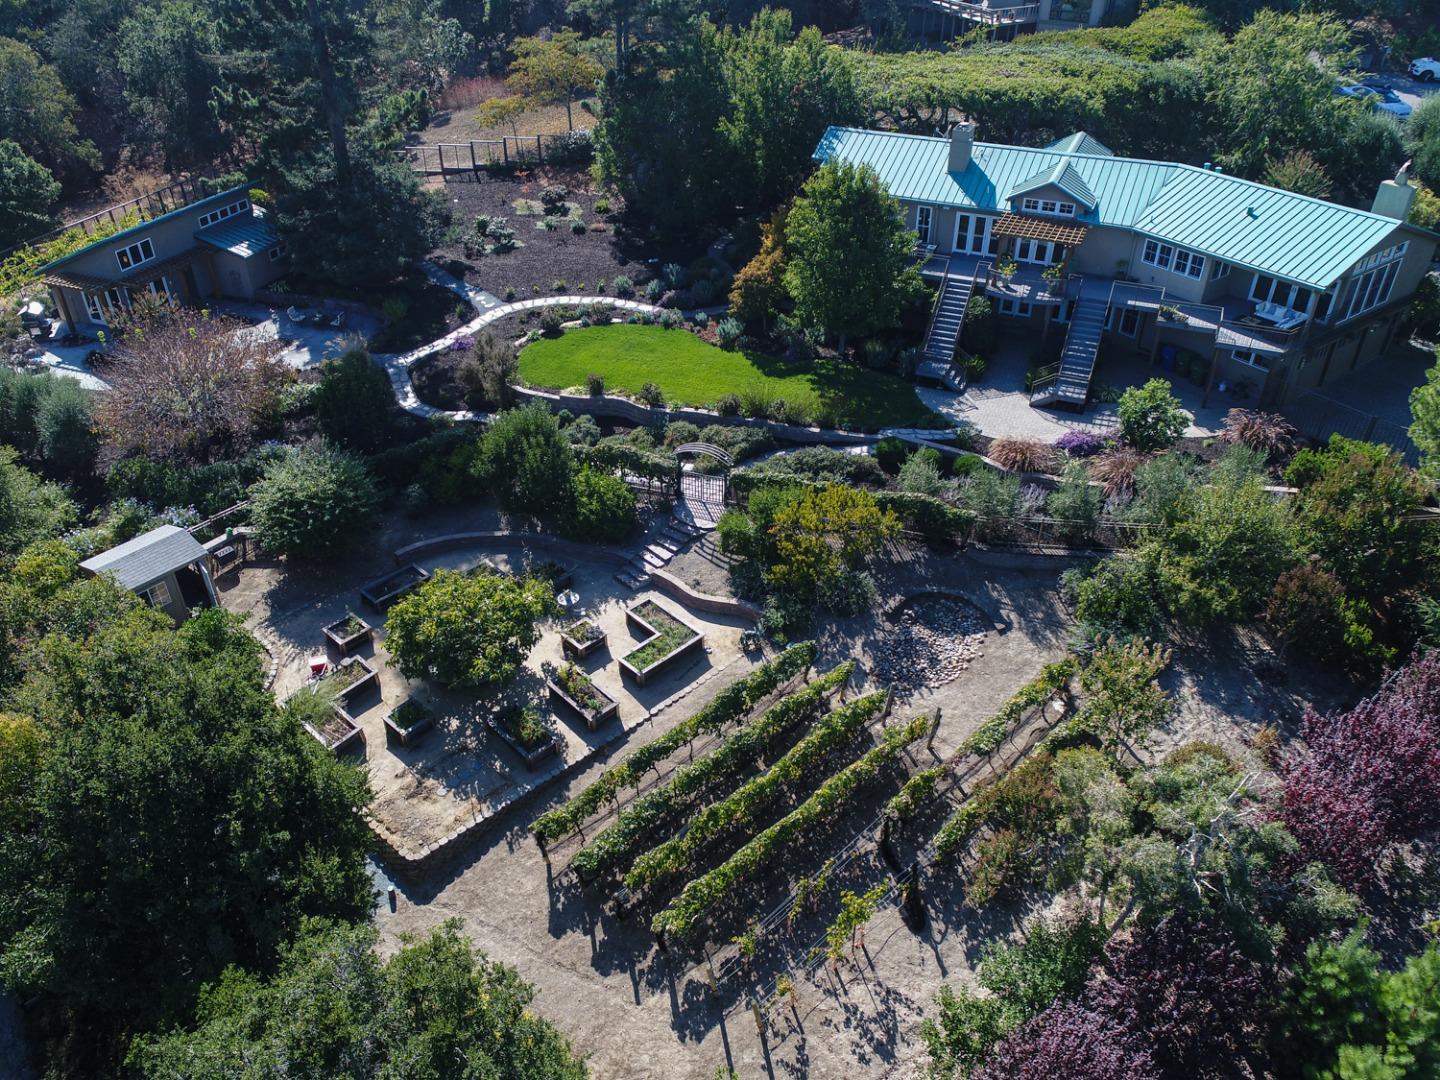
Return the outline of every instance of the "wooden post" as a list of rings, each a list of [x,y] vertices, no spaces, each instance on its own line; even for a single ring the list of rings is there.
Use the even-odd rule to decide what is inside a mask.
[[[478,169],[475,150],[475,143],[472,139],[469,143],[471,162],[471,166],[472,172]]]
[[[508,147],[508,137],[502,134],[501,142],[502,146],[502,155],[503,163],[508,166],[509,162]]]
[[[536,136],[537,156],[537,164],[543,164],[543,145],[541,135],[537,134]]]
[[[941,721],[941,709],[938,705],[934,711],[934,715],[926,744],[927,749],[933,750],[933,743],[937,735],[939,726]]]

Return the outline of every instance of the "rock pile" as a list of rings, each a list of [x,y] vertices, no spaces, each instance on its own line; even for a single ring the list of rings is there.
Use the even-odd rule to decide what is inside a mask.
[[[874,675],[878,682],[900,688],[937,688],[956,679],[981,654],[984,637],[991,625],[977,609],[962,600],[945,598],[919,600],[906,607],[886,639],[877,649],[877,662]]]

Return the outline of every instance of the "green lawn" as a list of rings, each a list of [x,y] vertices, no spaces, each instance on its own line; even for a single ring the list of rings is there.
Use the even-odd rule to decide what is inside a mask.
[[[882,427],[920,425],[931,415],[917,397],[913,386],[897,377],[830,360],[794,362],[759,353],[722,350],[681,329],[628,324],[575,329],[525,346],[519,356],[519,377],[529,385],[554,389],[582,387],[588,374],[602,374],[608,390],[635,393],[648,381],[658,384],[670,405],[712,406],[723,395],[731,391],[742,397],[801,405],[815,420],[872,430]]]

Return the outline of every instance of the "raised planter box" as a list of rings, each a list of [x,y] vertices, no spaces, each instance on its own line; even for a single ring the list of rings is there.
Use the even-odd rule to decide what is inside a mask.
[[[373,640],[373,627],[353,612],[347,612],[346,616],[322,628],[324,636],[343,657],[348,656],[364,644]]]
[[[377,613],[382,613],[407,593],[425,582],[430,576],[429,572],[417,565],[411,564],[400,568],[392,573],[363,587],[360,594],[363,602]]]
[[[363,753],[365,742],[363,731],[338,700],[332,702],[326,721],[317,728],[308,721],[303,722],[304,729],[329,751],[338,756],[353,750],[359,750]],[[298,693],[312,693],[311,689],[304,689]]]
[[[347,705],[366,690],[379,687],[379,673],[362,657],[351,656],[340,663],[332,674],[325,677],[325,681],[334,688],[335,700],[343,705]]]
[[[571,660],[580,660],[598,651],[606,646],[607,634],[591,621],[582,619],[564,628],[561,632],[562,655]]]
[[[429,707],[414,698],[408,698],[385,716],[383,721],[388,739],[397,742],[402,746],[410,747],[434,726],[434,716]]]
[[[513,732],[508,721],[518,714],[518,709],[499,717],[487,716],[486,725],[523,760],[528,768],[533,769],[546,758],[558,753],[564,741],[558,732],[547,732],[548,737],[533,747],[527,747],[517,733]]]
[[[546,677],[546,685],[552,701],[562,703],[582,718],[591,732],[597,729],[602,723],[618,715],[618,703],[591,681],[587,675],[570,666],[596,700],[583,704],[570,694],[560,682],[561,672]]]
[[[674,662],[703,647],[704,634],[651,599],[626,609],[627,624],[646,635],[646,640],[619,660],[621,670],[632,678],[638,686],[644,687],[648,680]]]

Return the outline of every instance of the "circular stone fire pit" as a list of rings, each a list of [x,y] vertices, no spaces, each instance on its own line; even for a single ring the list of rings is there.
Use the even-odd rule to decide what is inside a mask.
[[[981,653],[985,636],[993,627],[991,621],[974,605],[958,597],[928,595],[905,601],[891,616],[892,627],[876,649],[875,679],[880,683],[910,689],[937,688],[958,678]]]

